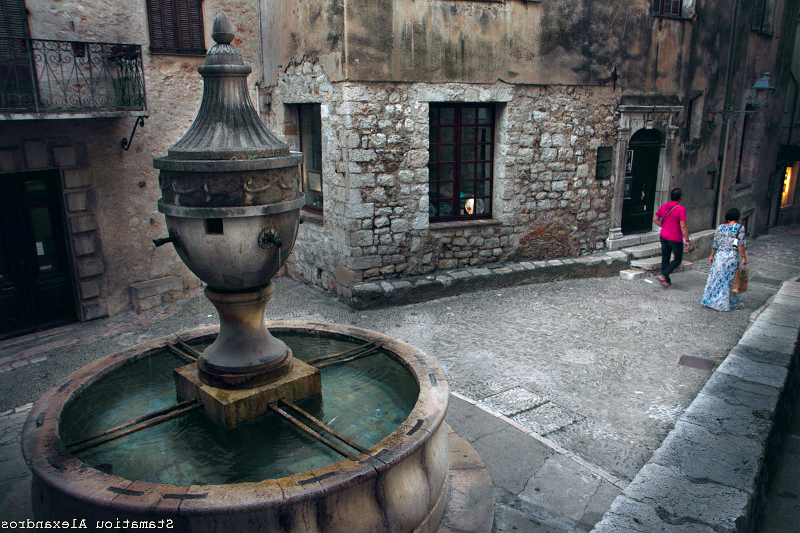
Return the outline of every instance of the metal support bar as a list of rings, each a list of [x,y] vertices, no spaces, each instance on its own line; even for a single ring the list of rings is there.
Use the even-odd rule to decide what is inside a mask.
[[[317,369],[321,369],[349,362],[360,358],[377,354],[379,350],[380,346],[376,346],[365,351],[358,353],[346,358],[325,362],[315,365]]]
[[[300,421],[279,407],[276,402],[269,405],[270,409],[302,431],[316,440],[335,451],[341,455],[351,460],[355,460],[357,457],[327,439],[316,431]]]
[[[314,426],[323,430],[354,449],[364,454],[368,454],[369,450],[350,440],[346,437],[340,434],[312,415],[291,402],[284,400],[279,400],[278,403],[290,408],[305,418]]]
[[[197,358],[187,353],[180,349],[172,343],[168,342],[165,346],[174,354],[190,363],[196,362]]]
[[[376,345],[373,343],[368,343],[346,351],[319,357],[306,361],[306,363],[315,366],[319,363],[324,362],[343,357],[347,357],[349,361],[353,357],[359,357],[370,353],[378,349],[383,345]]]
[[[144,118],[146,118],[142,116],[138,116],[135,122],[134,126],[130,135],[129,139],[122,138],[121,145],[124,151],[128,151],[131,145],[134,136],[138,125],[139,126],[144,127]]]
[[[200,403],[193,399],[179,403],[169,407],[148,414],[128,422],[102,432],[80,440],[67,445],[70,448],[83,444],[79,448],[70,450],[70,453],[76,454],[86,450],[131,434],[160,424],[176,418],[202,407]]]
[[[188,344],[180,338],[178,336],[177,341],[180,346],[189,353],[196,358],[201,357],[202,353]]]

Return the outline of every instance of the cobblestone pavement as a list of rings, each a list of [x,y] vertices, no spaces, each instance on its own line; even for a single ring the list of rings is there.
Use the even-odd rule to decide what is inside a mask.
[[[454,392],[448,420],[455,430],[473,444],[488,465],[495,486],[495,531],[588,531],[653,453],[714,370],[745,331],[752,315],[774,294],[782,281],[800,277],[800,226],[782,227],[748,243],[752,285],[744,298],[745,310],[722,314],[699,305],[708,269],[707,262],[697,260],[691,270],[673,275],[673,286],[665,291],[652,277],[628,281],[617,277],[560,281],[476,292],[400,307],[357,311],[309,286],[287,279],[276,279],[277,290],[267,309],[267,318],[300,319],[354,324],[392,335],[418,346],[440,362]],[[132,314],[52,330],[43,334],[0,342],[0,461],[3,465],[0,519],[25,514],[27,474],[19,452],[19,431],[28,405],[74,370],[96,358],[143,341],[216,321],[216,311],[203,297],[195,297],[183,303],[138,315]]]

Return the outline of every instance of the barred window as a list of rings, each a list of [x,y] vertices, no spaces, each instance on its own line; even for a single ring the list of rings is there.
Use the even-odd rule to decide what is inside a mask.
[[[429,126],[429,221],[438,221],[483,218],[490,218],[492,211],[492,187],[495,111],[494,105],[464,104],[431,104]]]
[[[204,31],[202,7],[202,0],[146,0],[147,11],[150,31],[150,51],[154,54],[203,55],[207,52],[204,45]]]
[[[681,6],[682,0],[653,0],[653,14],[673,16],[681,16]]]

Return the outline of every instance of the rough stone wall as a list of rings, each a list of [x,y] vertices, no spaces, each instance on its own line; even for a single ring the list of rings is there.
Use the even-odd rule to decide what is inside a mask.
[[[350,289],[356,282],[397,278],[521,257],[541,258],[592,253],[603,248],[609,230],[611,181],[594,179],[597,147],[614,145],[614,107],[617,96],[611,89],[595,88],[514,86],[509,84],[331,83],[317,63],[305,62],[285,69],[272,93],[269,120],[273,127],[280,124],[288,141],[295,138],[294,129],[283,127],[295,104],[320,101],[322,108],[324,220],[302,225],[288,271],[295,276],[348,297]],[[493,218],[489,220],[428,223],[428,115],[430,102],[487,102],[496,104]],[[551,246],[533,253],[529,242],[542,228],[559,233],[564,244],[557,250]]]
[[[62,191],[69,224],[67,228],[76,287],[84,320],[131,309],[131,285],[172,276],[180,278],[186,295],[198,292],[201,283],[182,263],[170,245],[154,249],[152,239],[166,236],[164,217],[157,209],[158,190],[158,171],[152,167],[152,157],[164,154],[188,130],[199,108],[202,95],[202,79],[196,70],[204,61],[203,57],[171,55],[153,55],[149,53],[149,36],[145,2],[115,2],[111,0],[94,0],[90,3],[80,0],[25,0],[32,38],[142,44],[148,112],[144,127],[138,127],[129,151],[123,151],[119,141],[129,137],[135,121],[133,117],[107,119],[85,118],[70,120],[5,122],[0,135],[0,151],[20,154],[26,141],[37,141],[53,153],[54,147],[61,146],[71,154],[77,149],[77,164],[62,171]],[[253,71],[248,80],[251,97],[255,105],[262,67],[257,0],[204,0],[203,7],[206,49],[212,47],[211,26],[217,13],[223,9],[236,28],[237,37],[234,42]],[[0,171],[16,171],[37,168],[60,168],[50,155],[33,167],[13,166]]]

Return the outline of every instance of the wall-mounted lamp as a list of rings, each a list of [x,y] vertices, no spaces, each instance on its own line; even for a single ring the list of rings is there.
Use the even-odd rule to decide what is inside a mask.
[[[744,110],[734,110],[727,107],[724,109],[709,109],[707,120],[712,129],[716,126],[717,116],[721,117],[720,123],[726,124],[739,115],[753,115],[762,111],[766,106],[766,102],[762,102],[758,97],[759,91],[772,91],[776,89],[770,85],[770,73],[764,72],[751,88],[756,92],[756,96],[755,100],[752,104],[748,104]]]

